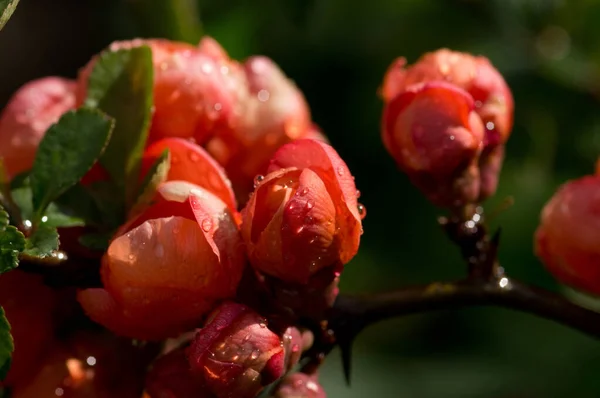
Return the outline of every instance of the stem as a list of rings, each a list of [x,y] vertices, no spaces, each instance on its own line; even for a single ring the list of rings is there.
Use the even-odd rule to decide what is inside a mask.
[[[502,277],[485,283],[471,279],[450,283],[435,283],[423,286],[409,287],[397,291],[366,296],[340,296],[336,302],[334,316],[330,322],[330,326],[339,338],[349,330],[354,335],[365,327],[386,319],[417,313],[472,306],[490,305],[517,310],[542,317],[576,329],[596,339],[600,339],[600,313],[589,310],[570,302],[561,295],[526,285],[506,277]]]

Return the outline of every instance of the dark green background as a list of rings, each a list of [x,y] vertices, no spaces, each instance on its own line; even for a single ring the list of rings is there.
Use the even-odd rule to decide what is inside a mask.
[[[303,90],[312,108],[314,120],[322,127],[353,172],[368,211],[360,254],[349,264],[342,280],[343,292],[373,291],[439,279],[457,278],[464,272],[457,251],[447,242],[435,222],[438,211],[426,203],[397,170],[380,142],[379,123],[382,104],[375,94],[388,65],[396,56],[403,55],[412,63],[421,53],[443,47],[486,55],[501,70],[513,91],[516,104],[515,124],[497,197],[485,205],[489,213],[511,195],[516,203],[496,217],[494,224],[504,227],[500,258],[510,275],[553,289],[559,289],[532,254],[532,239],[541,207],[560,183],[592,171],[600,149],[600,1],[585,0],[461,0],[246,0],[200,1],[205,32],[217,38],[234,57],[241,58],[258,53],[272,57]],[[600,344],[582,334],[532,316],[494,308],[478,308],[415,316],[381,324],[367,330],[357,341],[354,359],[353,386],[349,389],[344,386],[337,351],[332,354],[322,372],[322,381],[331,397],[481,398],[589,398],[600,397]],[[72,77],[87,60],[113,40],[138,36],[175,35],[155,7],[140,20],[139,15],[131,12],[134,1],[23,0],[14,17],[0,35],[0,105],[4,104],[12,92],[31,78],[54,74]],[[165,5],[168,0],[143,0]]]

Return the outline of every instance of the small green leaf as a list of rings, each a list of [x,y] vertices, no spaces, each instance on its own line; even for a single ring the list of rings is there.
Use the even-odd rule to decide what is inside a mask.
[[[85,103],[88,107],[98,108],[115,118],[116,122],[115,132],[100,162],[105,167],[128,204],[132,203],[135,197],[142,154],[147,138],[152,113],[153,99],[153,69],[151,49],[146,45],[134,48],[115,51],[106,51],[100,55],[89,78],[88,87],[88,93]]]
[[[58,249],[59,245],[59,236],[56,228],[45,225],[40,225],[31,236],[26,239],[26,243],[24,253],[31,257],[43,258],[48,256]]]
[[[4,380],[9,369],[10,368],[12,353],[14,350],[14,344],[13,339],[10,333],[11,328],[4,311],[2,307],[0,307],[0,380]]]
[[[0,30],[2,30],[5,25],[8,21],[14,12],[20,0],[0,0]]]
[[[144,208],[151,203],[154,198],[158,186],[167,179],[167,177],[170,167],[170,154],[168,149],[165,149],[154,163],[144,178],[144,180],[141,185],[137,199],[130,211],[130,216],[137,214]]]
[[[9,224],[9,216],[2,206],[0,206],[0,231],[3,231]]]
[[[84,235],[80,236],[79,243],[88,248],[92,250],[104,251],[108,249],[109,243],[113,233],[91,233]]]
[[[13,226],[7,226],[0,230],[0,274],[18,267],[18,254],[25,249],[25,237],[18,229]]]
[[[90,169],[103,152],[110,137],[114,124],[112,119],[97,111],[83,108],[78,110],[65,113],[58,122],[50,127],[39,145],[30,177],[33,196],[34,221],[38,222],[49,203],[58,197],[82,178]]]

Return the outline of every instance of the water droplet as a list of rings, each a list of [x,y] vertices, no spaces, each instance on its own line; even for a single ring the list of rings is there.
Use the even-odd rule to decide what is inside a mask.
[[[56,388],[54,392],[56,396],[60,396],[59,397],[64,395],[64,389],[59,387],[57,388]]]
[[[216,112],[217,110],[217,112],[222,110],[222,104],[220,103],[215,103],[213,107]]]
[[[90,357],[87,357],[86,362],[89,366],[95,366],[97,361],[96,358],[92,356],[88,356]]]
[[[309,190],[308,188],[304,188],[298,192],[300,196],[304,196],[308,194]]]
[[[360,235],[363,235],[364,234],[364,230],[365,229],[361,228],[360,233]]]
[[[32,227],[32,222],[29,220],[24,220],[23,223],[25,227],[26,228],[28,229]]]
[[[296,228],[295,232],[298,234],[299,234],[304,230],[304,226],[299,226],[301,227]]]
[[[239,359],[239,355],[235,355],[230,359],[235,362],[236,361]]]
[[[255,360],[260,356],[260,352],[259,350],[255,350],[251,353],[250,358],[251,360]]]
[[[474,104],[476,108],[481,108],[483,105],[482,101],[476,100]]]
[[[202,228],[204,232],[209,232],[213,226],[213,222],[212,219],[208,218],[205,218],[201,223],[201,228]]]
[[[313,244],[316,240],[316,237],[314,237],[310,239],[309,244]]]
[[[189,158],[192,162],[198,162],[200,158],[198,154],[194,151],[190,151],[188,154]]]
[[[154,249],[154,253],[157,258],[159,258],[163,257],[164,253],[164,248],[162,244],[158,243],[155,247]]]
[[[365,218],[367,213],[366,208],[363,204],[359,203],[358,204],[357,208],[360,216],[361,220]]]
[[[136,258],[135,257],[134,254],[129,254],[128,257],[129,260],[132,261]]]
[[[452,141],[454,141],[455,140],[455,136],[453,135],[452,135],[448,138]]]
[[[356,197],[357,199],[361,197],[361,192],[360,190],[356,190]]]
[[[47,216],[43,216],[41,219],[41,222],[46,222],[48,221],[48,217]]]
[[[343,167],[341,166],[340,165],[337,169],[337,173],[340,177],[344,176],[345,171]]]
[[[492,121],[486,123],[486,129],[490,131],[494,130],[495,129],[495,125]]]
[[[254,188],[257,188],[264,179],[265,177],[262,175],[257,175],[254,179]]]
[[[204,63],[201,68],[203,73],[208,74],[212,73],[213,71],[213,65],[209,63]]]
[[[296,353],[297,352],[301,349],[300,348],[298,344],[294,344],[292,347],[292,352]]]
[[[269,100],[270,96],[270,95],[269,91],[262,89],[258,92],[257,96],[258,100],[262,102],[265,102]]]
[[[259,326],[260,328],[264,328],[266,327],[266,323],[265,322],[261,322],[260,324],[259,322]]]
[[[250,335],[246,335],[243,339],[244,343],[245,342],[249,340],[251,336]]]

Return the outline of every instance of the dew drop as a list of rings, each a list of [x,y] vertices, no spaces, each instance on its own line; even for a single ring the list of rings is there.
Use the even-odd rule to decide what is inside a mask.
[[[306,203],[305,208],[308,210],[312,209],[314,206],[314,201],[310,200],[309,199]]]
[[[260,351],[256,350],[255,350],[251,353],[250,358],[252,360],[256,360],[260,355]]]
[[[239,355],[235,355],[230,359],[235,362],[236,361],[239,359]]]
[[[337,169],[337,173],[340,177],[344,176],[345,171],[343,167],[341,166],[340,165]]]
[[[301,227],[296,228],[295,232],[298,234],[299,234],[304,230],[304,226],[299,226]]]
[[[212,219],[208,218],[205,218],[201,223],[201,228],[202,228],[204,232],[209,232],[213,226],[213,222]]]
[[[300,196],[304,196],[308,194],[309,190],[308,188],[304,188],[298,192]]]
[[[46,222],[48,221],[48,217],[47,216],[43,216],[41,219],[41,222]]]
[[[257,188],[264,179],[265,177],[262,175],[256,175],[254,179],[254,188]]]
[[[203,73],[208,74],[212,73],[213,69],[213,66],[209,63],[204,63],[201,68]]]
[[[356,197],[357,199],[361,197],[361,192],[360,190],[356,190]]]
[[[294,344],[292,347],[292,352],[295,353],[299,351],[300,349],[299,345],[298,344]]]
[[[59,396],[60,397],[64,395],[64,389],[59,387],[57,387],[54,392],[56,396]]]
[[[129,260],[132,261],[136,258],[135,257],[134,254],[129,254],[128,257]]]
[[[245,342],[249,340],[251,336],[250,335],[246,335],[243,339],[244,343]]]
[[[492,121],[486,123],[486,129],[490,131],[494,130],[495,129],[495,125]]]
[[[95,366],[97,362],[96,358],[92,356],[88,356],[90,357],[87,357],[86,362],[89,366]]]
[[[363,204],[359,203],[357,207],[359,215],[360,215],[361,219],[361,220],[365,218],[367,213],[366,208]]]
[[[222,110],[222,104],[220,103],[215,103],[213,107],[215,111],[219,112],[220,111]]]
[[[266,323],[262,322],[260,324],[259,322],[259,326],[260,328],[264,328],[266,327]]]
[[[269,100],[270,96],[270,92],[264,89],[262,89],[258,92],[257,97],[260,102],[265,102]]]
[[[191,150],[188,154],[189,158],[192,162],[198,162],[200,158],[198,154],[196,152],[192,151]]]

